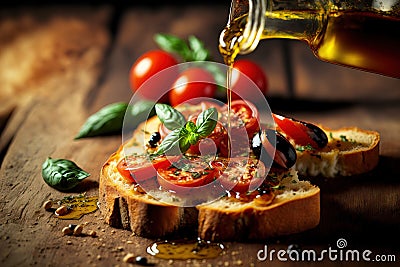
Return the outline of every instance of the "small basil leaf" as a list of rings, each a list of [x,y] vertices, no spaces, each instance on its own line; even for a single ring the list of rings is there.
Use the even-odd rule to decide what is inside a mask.
[[[45,182],[50,186],[58,190],[63,191],[69,190],[73,188],[78,185],[81,181],[91,175],[86,172],[79,167],[73,162],[69,160],[65,159],[53,159],[49,157],[45,161],[42,166],[42,176]]]
[[[189,46],[191,49],[191,60],[189,61],[203,61],[210,60],[210,53],[205,47],[203,43],[197,37],[193,36],[189,36],[188,39]]]
[[[180,150],[183,154],[184,153],[188,150],[191,144],[190,141],[190,133],[191,133],[186,127],[182,127],[180,130],[180,140],[179,142]],[[194,127],[196,127],[193,122],[190,123],[193,123]],[[189,122],[186,124],[190,124]]]
[[[184,152],[182,152],[180,146],[181,148],[181,139],[183,139],[183,135],[181,135],[181,130],[183,130],[179,128],[179,129],[172,130],[163,140],[159,146],[158,147],[157,153],[158,155],[162,154],[171,155],[179,155]]]
[[[155,109],[158,117],[163,124],[164,124],[166,128],[170,130],[174,130],[182,127],[185,125],[186,121],[185,117],[178,111],[172,107],[166,104],[161,104],[159,103],[155,105]]]
[[[185,129],[189,132],[194,132],[198,129],[197,128],[196,124],[191,121],[188,121],[185,126]]]
[[[197,144],[197,143],[200,139],[200,135],[198,133],[194,132],[190,132],[186,139],[190,144],[190,145],[194,145]]]
[[[212,133],[216,126],[218,118],[218,114],[217,109],[213,107],[201,112],[198,117],[196,123],[197,128],[196,133],[197,133],[202,137],[206,137]]]
[[[74,139],[104,135],[109,134],[114,134],[121,131],[123,123],[124,117],[128,104],[121,102],[110,104],[101,109],[97,112],[90,116],[86,121],[81,128],[79,132]]]

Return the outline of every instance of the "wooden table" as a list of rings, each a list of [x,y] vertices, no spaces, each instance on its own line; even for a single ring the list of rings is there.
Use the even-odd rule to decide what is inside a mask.
[[[321,62],[314,58],[306,46],[298,42],[264,41],[253,54],[242,56],[258,61],[269,75],[270,90],[268,100],[272,110],[332,127],[353,126],[381,132],[381,156],[379,166],[369,174],[356,177],[314,181],[321,187],[321,222],[318,227],[302,234],[254,243],[227,242],[225,252],[217,259],[178,261],[159,260],[146,254],[146,247],[153,241],[132,235],[129,231],[114,229],[105,224],[101,214],[97,211],[78,220],[66,221],[58,219],[40,206],[48,199],[85,192],[89,195],[97,195],[100,168],[107,158],[121,143],[121,136],[96,137],[74,141],[73,138],[88,116],[107,104],[119,101],[129,101],[132,94],[129,88],[128,71],[134,60],[145,51],[156,48],[152,38],[155,33],[163,32],[185,37],[195,35],[204,41],[214,55],[215,61],[222,62],[217,49],[218,36],[227,21],[228,5],[198,5],[151,8],[135,6],[114,7],[110,6],[68,7],[10,9],[0,13],[0,73],[15,70],[17,78],[2,74],[0,84],[0,104],[1,122],[0,219],[0,266],[129,266],[121,260],[128,253],[145,256],[159,266],[169,265],[184,266],[265,266],[271,262],[257,260],[257,252],[268,245],[268,249],[286,249],[289,244],[298,244],[305,249],[323,250],[329,247],[336,248],[337,239],[345,238],[349,249],[370,249],[374,254],[395,255],[398,263],[400,256],[398,240],[400,236],[400,114],[400,80],[384,77]],[[48,156],[71,159],[92,175],[72,192],[62,193],[47,186],[41,176],[41,165]],[[288,46],[294,72],[295,97],[288,97],[287,84],[283,61],[283,44]],[[98,238],[62,236],[61,229],[71,223],[86,223],[85,230],[96,230]],[[322,262],[296,262],[311,267],[321,263],[328,266],[345,265],[364,266],[365,262],[326,261]],[[290,265],[294,262],[282,262],[274,257],[273,266]],[[396,262],[381,264],[396,266]]]

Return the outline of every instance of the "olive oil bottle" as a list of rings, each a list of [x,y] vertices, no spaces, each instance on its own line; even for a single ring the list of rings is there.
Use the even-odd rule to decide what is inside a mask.
[[[316,57],[324,61],[380,74],[391,77],[400,78],[400,0],[373,0],[367,1],[345,0],[258,0],[232,0],[230,17],[227,25],[221,33],[219,47],[224,60],[227,65],[232,65],[236,56],[252,52],[257,46],[260,40],[280,38],[295,39],[306,42]]]

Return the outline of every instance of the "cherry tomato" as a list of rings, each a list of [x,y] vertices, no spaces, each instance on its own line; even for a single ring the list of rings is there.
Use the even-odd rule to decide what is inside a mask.
[[[230,120],[232,129],[242,127],[243,123],[249,137],[252,137],[259,129],[259,113],[255,105],[248,101],[242,100],[235,100],[231,102],[231,113],[233,113]],[[228,114],[228,108],[226,105],[222,110],[222,114]],[[225,117],[221,119],[223,119],[226,124],[228,119]]]
[[[157,169],[169,166],[173,162],[177,161],[180,157],[172,157],[160,156],[155,158],[150,161],[148,155],[142,154],[144,155],[133,155],[125,157],[120,160],[117,165],[117,169],[120,174],[125,178],[127,182],[132,183],[139,183],[152,177],[155,177],[157,173]]]
[[[261,185],[266,175],[266,170],[265,166],[262,162],[258,160],[253,158],[239,157],[233,158],[221,158],[214,160],[211,164],[219,173],[218,181],[226,188],[232,188],[231,191],[235,192],[244,193],[250,190],[254,190],[260,185]]]
[[[278,126],[279,128],[288,138],[293,140],[295,144],[302,146],[310,145],[314,148],[324,147],[327,143],[328,139],[324,131],[315,125],[313,124],[300,121],[290,118],[285,117],[280,115],[273,114],[274,121]]]
[[[138,58],[131,67],[129,74],[130,85],[133,92],[136,93],[141,86],[145,84],[146,86],[141,88],[140,92],[143,97],[150,100],[164,102],[168,102],[168,90],[178,75],[178,68],[169,68],[176,65],[178,64],[178,62],[173,55],[162,50],[152,50],[145,53]],[[158,74],[155,79],[147,84],[144,83],[155,74]],[[163,70],[169,67],[168,71],[160,73]]]
[[[268,81],[267,76],[262,68],[255,62],[250,60],[240,59],[235,62],[233,66],[232,75],[232,81],[231,85],[232,93],[232,100],[243,99],[249,100],[253,100],[256,96],[252,95],[253,91],[248,89],[251,87],[250,81],[254,82],[262,94],[266,95],[268,91]]]
[[[160,185],[164,190],[169,191],[173,191],[177,193],[187,193],[191,190],[186,189],[205,185],[213,181],[217,174],[216,170],[210,167],[209,162],[204,160],[200,157],[191,157],[187,158],[182,158],[178,161],[173,164],[166,167],[160,168],[157,171],[157,179]]]
[[[196,104],[203,100],[197,100],[194,98],[201,98],[199,97],[209,98],[213,98],[217,89],[214,78],[211,73],[204,69],[200,68],[190,68],[183,71],[178,77],[172,86],[172,88],[169,94],[169,98],[171,106],[175,106],[184,102],[188,102],[194,104]]]

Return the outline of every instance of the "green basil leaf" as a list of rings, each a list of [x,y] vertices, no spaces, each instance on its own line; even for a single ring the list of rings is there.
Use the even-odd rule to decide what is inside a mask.
[[[182,153],[181,148],[181,144],[182,140],[185,136],[181,134],[182,129],[180,128],[178,129],[172,130],[163,140],[159,146],[158,145],[157,155],[165,154],[168,155],[179,155]],[[184,149],[187,145],[185,144]]]
[[[123,123],[124,117],[128,104],[121,102],[110,104],[101,109],[97,112],[90,116],[86,121],[81,128],[79,132],[74,139],[104,135],[109,134],[114,134],[121,131]]]
[[[91,175],[86,172],[79,167],[73,162],[69,160],[65,159],[53,159],[49,157],[45,161],[42,166],[42,176],[45,182],[50,186],[58,190],[63,191],[69,190],[73,188],[78,185],[81,181]]]
[[[137,101],[133,106],[128,106],[128,104],[123,102],[112,103],[104,107],[89,117],[83,125],[75,138],[76,139],[121,133],[124,121],[125,113],[130,116],[127,121],[131,122],[132,124],[126,126],[130,129],[135,129],[138,125],[140,123],[155,115],[154,102],[145,100]]]
[[[156,113],[161,122],[164,124],[167,129],[172,130],[173,130],[184,127],[186,120],[184,116],[178,111],[172,107],[170,105],[157,103],[155,106]]]
[[[184,130],[184,140],[185,144],[188,143],[191,145],[195,145],[199,140],[200,139],[200,135],[197,132],[197,128],[196,124],[190,121],[188,121],[185,126]]]
[[[204,61],[211,60],[211,55],[209,50],[205,47],[204,43],[194,36],[188,36],[188,43],[184,39],[168,34],[157,34],[154,36],[154,40],[161,49],[167,52],[176,54],[182,57],[183,60],[187,62],[196,61]]]
[[[180,149],[181,153],[184,153],[190,148],[191,144],[191,137],[189,131],[188,131],[184,128],[182,128],[180,132],[180,143],[179,141]]]
[[[191,49],[191,60],[189,61],[203,61],[210,60],[210,52],[205,47],[203,43],[197,37],[193,36],[189,36],[188,39],[189,46]]]
[[[161,49],[165,51],[170,53],[174,53],[180,55],[184,60],[185,61],[190,61],[189,58],[191,57],[191,53],[190,49],[187,44],[184,40],[178,37],[168,34],[157,34],[154,36],[154,40]]]
[[[186,139],[187,141],[190,145],[194,145],[197,144],[197,143],[200,139],[200,135],[198,133],[194,132],[190,132],[187,137]]]
[[[212,133],[216,126],[218,118],[218,114],[217,109],[213,107],[201,112],[198,117],[196,123],[197,128],[196,132],[202,137],[206,137]]]

